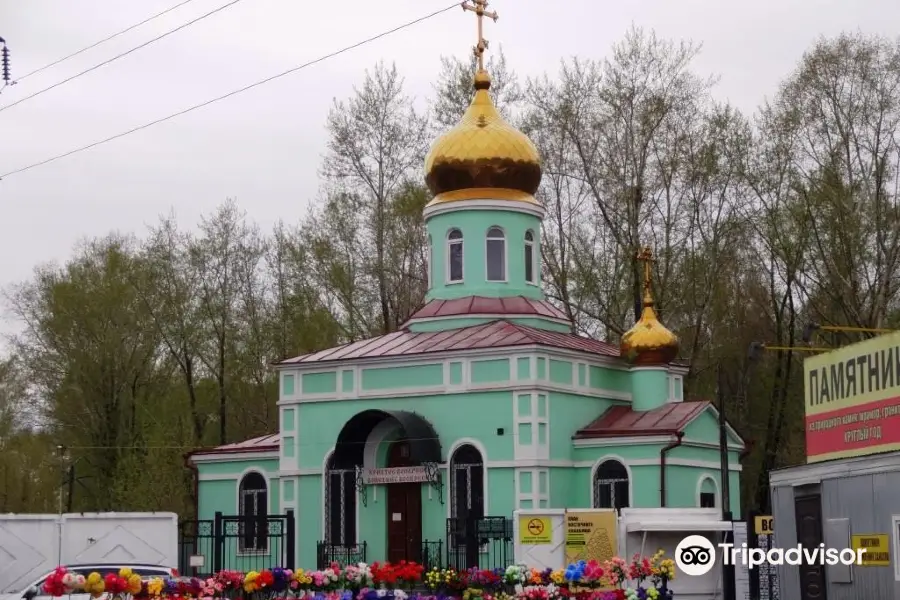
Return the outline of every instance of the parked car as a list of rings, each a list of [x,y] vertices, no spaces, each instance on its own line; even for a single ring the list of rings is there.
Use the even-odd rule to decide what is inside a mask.
[[[177,571],[173,568],[158,565],[142,564],[110,563],[87,563],[83,564],[64,565],[69,572],[82,575],[86,577],[93,572],[97,572],[104,576],[109,573],[116,573],[123,568],[129,568],[143,579],[148,579],[156,577],[173,577],[178,575]],[[0,594],[0,600],[49,600],[49,596],[42,587],[47,578],[56,570],[54,569],[44,574],[38,579],[19,592]],[[90,594],[72,594],[67,596],[68,600],[90,600]]]

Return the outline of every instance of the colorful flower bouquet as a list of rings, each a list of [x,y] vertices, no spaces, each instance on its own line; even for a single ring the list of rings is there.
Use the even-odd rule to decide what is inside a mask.
[[[635,555],[630,563],[617,557],[603,563],[581,561],[559,570],[539,570],[520,565],[494,570],[471,569],[464,571],[434,568],[426,573],[420,564],[402,561],[396,564],[380,563],[341,566],[335,563],[325,570],[310,571],[279,568],[251,572],[222,571],[209,578],[154,578],[145,581],[128,569],[104,575],[93,573],[86,577],[67,572],[63,567],[58,568],[43,584],[44,593],[56,597],[83,592],[97,598],[105,595],[111,600],[414,600],[671,600],[674,596],[667,583],[675,577],[674,563],[660,552],[648,558]]]

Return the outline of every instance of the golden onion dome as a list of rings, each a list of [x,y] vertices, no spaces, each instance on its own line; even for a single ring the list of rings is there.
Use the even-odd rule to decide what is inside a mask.
[[[622,336],[620,345],[621,355],[636,365],[664,365],[673,361],[678,353],[679,343],[678,337],[664,326],[659,320],[654,308],[654,302],[651,292],[651,271],[650,264],[652,260],[651,250],[645,247],[637,257],[644,263],[644,293],[642,315],[635,325]]]
[[[487,72],[480,68],[474,79],[475,95],[459,124],[437,139],[425,160],[425,182],[435,197],[431,204],[459,200],[482,198],[536,202],[534,195],[540,183],[542,174],[539,154],[535,146],[527,136],[507,123],[498,112],[489,93],[491,81]]]

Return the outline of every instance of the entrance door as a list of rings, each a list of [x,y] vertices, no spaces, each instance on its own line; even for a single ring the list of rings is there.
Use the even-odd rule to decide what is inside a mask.
[[[402,560],[420,562],[422,541],[422,526],[421,483],[416,483],[387,484],[387,536],[388,562],[395,563]],[[388,453],[388,467],[411,466],[409,444],[405,440],[392,443]]]
[[[807,548],[814,548],[823,543],[821,498],[819,494],[795,497],[795,517],[798,543]],[[825,565],[811,565],[803,564],[799,567],[801,600],[826,600],[825,581]]]

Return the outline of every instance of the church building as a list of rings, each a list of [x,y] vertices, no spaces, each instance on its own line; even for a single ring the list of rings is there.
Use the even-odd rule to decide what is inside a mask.
[[[198,478],[198,519],[212,520],[217,513],[250,519],[292,513],[295,567],[313,568],[325,558],[377,561],[422,560],[438,546],[445,557],[461,551],[481,521],[494,516],[511,520],[515,509],[541,508],[718,507],[721,499],[718,416],[709,402],[684,402],[682,382],[688,368],[677,362],[678,338],[663,326],[654,310],[649,249],[643,250],[644,290],[642,317],[617,345],[577,335],[565,314],[546,299],[541,286],[541,223],[546,211],[536,197],[541,179],[541,160],[533,142],[501,118],[490,96],[491,80],[480,59],[474,79],[474,99],[459,123],[435,142],[425,162],[425,181],[434,197],[424,210],[429,246],[429,288],[425,304],[396,332],[285,360],[278,364],[280,427],[273,435],[192,453],[189,458]],[[243,531],[234,552],[237,557],[272,552],[266,536]],[[744,442],[729,428],[730,490],[739,490],[739,458]],[[489,17],[484,0],[477,0],[470,10]],[[739,493],[731,493],[731,511],[739,515]],[[481,39],[475,50],[481,60],[485,45]]]

